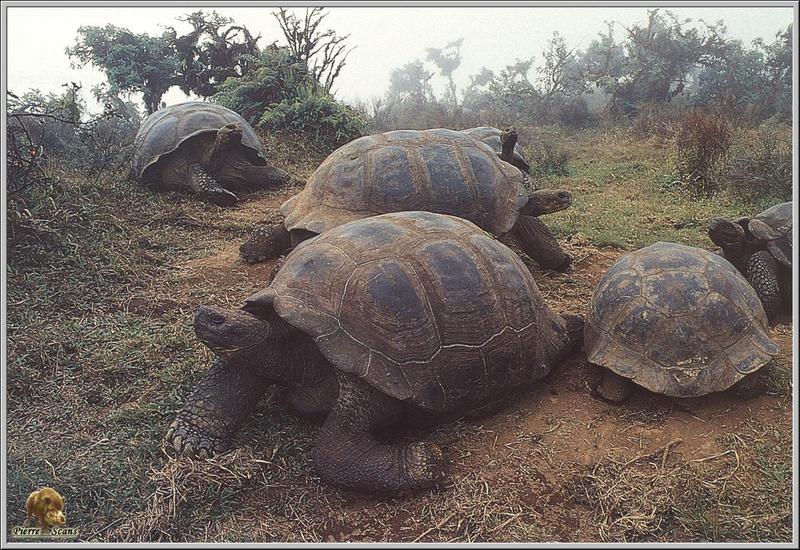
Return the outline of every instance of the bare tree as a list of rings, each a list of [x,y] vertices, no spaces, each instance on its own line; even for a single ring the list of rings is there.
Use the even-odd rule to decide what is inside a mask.
[[[278,21],[292,54],[307,65],[309,72],[313,74],[315,91],[319,88],[326,93],[330,93],[332,86],[345,64],[346,58],[354,47],[348,48],[346,42],[350,35],[339,36],[334,29],[318,30],[327,15],[322,7],[307,8],[303,20],[299,19],[292,13],[282,8],[272,14]]]
[[[544,96],[547,100],[560,95],[564,95],[569,91],[576,92],[575,86],[580,80],[577,70],[574,49],[568,49],[564,38],[556,30],[548,42],[543,55],[545,62],[539,69],[542,76],[538,79],[542,83]]]
[[[461,51],[461,47],[463,43],[463,37],[447,44],[443,48],[426,48],[427,59],[435,64],[439,70],[441,75],[448,79],[447,99],[454,105],[457,103],[456,92],[456,86],[453,77],[453,73],[460,65],[462,60]]]

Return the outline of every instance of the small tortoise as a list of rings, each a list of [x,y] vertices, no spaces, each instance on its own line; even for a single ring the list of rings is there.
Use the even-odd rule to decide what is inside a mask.
[[[463,130],[461,131],[490,146],[503,160],[512,164],[527,174],[530,170],[530,166],[524,157],[522,149],[516,142],[516,132],[512,127],[504,131],[498,128],[482,126]]]
[[[791,310],[792,278],[792,202],[786,202],[774,206],[752,218],[743,217],[732,220],[716,218],[711,222],[708,232],[711,240],[721,248],[724,255],[747,279],[754,288],[762,303],[771,324],[776,324],[781,314]]]
[[[231,205],[239,200],[232,191],[278,186],[289,181],[288,173],[267,164],[263,147],[251,126],[235,112],[220,105],[205,102],[191,101],[163,108],[148,116],[142,124],[135,139],[136,152],[133,163],[133,176],[141,182],[156,188],[188,189],[219,205]]]
[[[225,449],[235,429],[271,384],[289,386],[289,401],[300,414],[327,414],[314,453],[315,464],[324,481],[363,491],[392,492],[429,486],[441,478],[441,455],[437,447],[422,443],[388,443],[380,439],[384,429],[412,415],[439,420],[503,406],[513,392],[527,389],[565,358],[582,340],[582,318],[554,313],[547,305],[528,269],[514,252],[467,220],[423,211],[379,215],[344,224],[300,244],[289,254],[269,287],[249,297],[240,311],[201,306],[195,318],[196,334],[219,358],[189,398],[166,435],[166,445],[181,453],[205,456]]]
[[[444,129],[395,131],[358,138],[334,151],[310,177],[304,189],[281,205],[285,223],[261,227],[240,248],[242,258],[252,262],[273,258],[303,240],[355,219],[391,212],[420,210],[453,215],[468,219],[483,229],[517,246],[544,268],[566,272],[571,260],[538,216],[568,208],[572,200],[569,192],[561,190],[538,190],[529,194],[524,184],[527,176],[511,165],[499,159],[489,146],[461,132]]]
[[[780,349],[769,336],[766,315],[754,291],[730,263],[720,256],[704,250],[678,244],[659,242],[620,257],[601,279],[591,301],[585,327],[584,344],[588,362],[607,368],[596,391],[610,401],[622,401],[631,393],[631,380],[651,391],[675,397],[695,397],[726,389],[738,383],[736,390],[744,396],[760,390],[765,366]]]

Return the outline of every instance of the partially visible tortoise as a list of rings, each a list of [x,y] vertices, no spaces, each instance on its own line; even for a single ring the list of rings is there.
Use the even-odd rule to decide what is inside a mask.
[[[584,344],[588,362],[608,369],[597,389],[601,396],[612,401],[621,401],[630,394],[633,382],[653,392],[676,397],[695,397],[726,389],[738,383],[737,391],[748,396],[761,388],[765,366],[779,351],[778,345],[769,337],[767,319],[761,303],[750,285],[726,259],[707,251],[674,243],[658,242],[620,257],[601,279],[592,298],[586,320]]]
[[[753,287],[761,300],[771,324],[776,324],[782,312],[791,311],[792,291],[792,202],[784,202],[768,209],[752,218],[742,217],[732,220],[716,218],[711,222],[708,233],[712,241],[721,247],[724,255],[747,279]]]
[[[266,260],[277,256],[303,240],[355,219],[391,212],[420,210],[453,215],[468,219],[483,229],[518,246],[543,268],[566,272],[572,260],[537,216],[561,210],[570,206],[572,198],[569,192],[562,190],[540,190],[529,193],[524,185],[527,175],[499,158],[489,146],[461,132],[444,129],[423,130],[402,130],[362,137],[337,149],[313,173],[302,191],[285,202],[280,209],[285,218],[284,223],[259,228],[240,248],[242,257],[250,262]]]
[[[530,170],[530,166],[523,155],[523,151],[516,141],[516,131],[512,128],[505,130],[493,127],[483,126],[461,130],[467,134],[490,146],[503,160],[512,164],[527,174]]]
[[[530,388],[581,343],[583,321],[579,316],[557,314],[547,306],[529,270],[514,252],[467,220],[425,212],[403,212],[372,217],[343,224],[297,246],[288,256],[269,287],[248,297],[240,311],[201,306],[195,317],[195,333],[218,357],[207,376],[200,382],[167,432],[166,445],[181,453],[203,456],[226,449],[233,433],[272,383],[289,387],[289,402],[302,414],[327,414],[314,451],[315,465],[324,481],[359,490],[392,492],[429,486],[441,477],[441,453],[436,446],[422,443],[388,442],[380,436],[388,427],[410,416],[441,421],[473,412],[485,412],[507,403],[511,394]]]
[[[212,103],[192,101],[163,108],[148,116],[141,125],[135,140],[136,151],[133,163],[133,174],[136,179],[155,188],[188,189],[219,205],[231,205],[239,200],[232,191],[279,186],[289,181],[288,173],[267,164],[263,146],[252,128],[240,115],[225,107]]]

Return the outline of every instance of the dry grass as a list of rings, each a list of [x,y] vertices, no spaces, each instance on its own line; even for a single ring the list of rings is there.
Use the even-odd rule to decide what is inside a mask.
[[[704,541],[712,540],[774,542],[786,541],[791,538],[791,492],[786,482],[790,479],[790,450],[777,431],[773,438],[756,424],[744,432],[728,434],[722,438],[726,450],[696,459],[681,460],[678,439],[640,458],[610,457],[577,476],[573,491],[575,500],[593,508],[599,536],[603,541],[667,541],[671,540]]]

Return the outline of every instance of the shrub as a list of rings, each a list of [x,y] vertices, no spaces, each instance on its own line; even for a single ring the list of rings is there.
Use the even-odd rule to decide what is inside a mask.
[[[792,153],[791,132],[790,128],[779,128],[763,125],[746,142],[746,146],[740,151],[733,153],[723,172],[723,180],[732,192],[747,198],[771,198],[776,200],[785,201],[792,199]]]
[[[558,120],[561,125],[576,128],[586,128],[592,126],[596,123],[594,116],[590,113],[587,100],[583,97],[577,97],[565,101],[558,109],[557,114]]]
[[[638,138],[644,138],[657,137],[663,139],[668,139],[673,137],[675,131],[680,125],[681,118],[684,114],[681,108],[668,104],[664,104],[649,102],[639,104],[636,114],[631,123],[631,131],[634,136]]]
[[[138,110],[131,104],[99,94],[99,98],[105,100],[106,108],[102,114],[90,117],[85,115],[83,103],[77,95],[80,86],[74,86],[62,96],[51,94],[45,96],[33,89],[20,97],[10,93],[7,112],[6,143],[8,178],[7,187],[9,232],[12,239],[23,233],[37,231],[31,217],[46,204],[55,208],[53,191],[65,169],[79,170],[89,179],[97,180],[104,172],[121,172],[130,166],[134,148],[133,144],[140,120]]]
[[[325,94],[316,94],[305,88],[297,97],[284,100],[274,105],[261,116],[258,125],[261,129],[283,130],[293,134],[301,134],[320,146],[334,148],[365,134],[368,125],[363,114],[335,100],[332,96]]]
[[[311,84],[307,66],[289,52],[288,48],[273,46],[264,49],[258,57],[247,56],[251,65],[247,73],[240,77],[229,77],[220,86],[217,93],[212,97],[212,101],[234,110],[255,127],[264,113],[274,105],[286,100],[290,100],[300,95],[304,87]]]
[[[555,140],[548,138],[539,142],[530,152],[530,174],[535,177],[560,176],[564,176],[569,175],[569,154],[561,148]]]
[[[709,197],[718,190],[722,166],[731,144],[732,132],[729,124],[720,115],[704,113],[698,110],[690,110],[678,120],[674,140],[677,156],[676,168],[678,181],[694,192]]]

